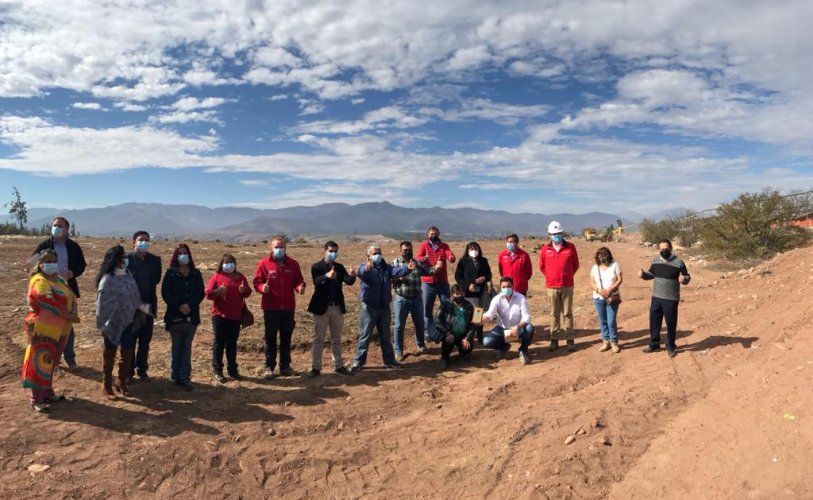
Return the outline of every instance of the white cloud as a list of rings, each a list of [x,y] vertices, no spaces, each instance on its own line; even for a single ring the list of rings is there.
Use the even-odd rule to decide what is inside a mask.
[[[521,105],[493,102],[491,100],[480,98],[463,101],[460,107],[443,113],[443,119],[450,121],[483,120],[493,121],[505,125],[513,125],[525,118],[532,118],[545,115],[551,108],[546,105]]]
[[[176,111],[151,117],[151,121],[163,124],[183,124],[191,122],[210,122],[222,125],[222,121],[214,110],[206,110],[204,111]]]
[[[239,183],[246,186],[255,187],[260,187],[268,185],[268,181],[267,180],[257,179],[242,179],[244,180],[239,180]]]
[[[96,102],[73,102],[72,107],[76,109],[93,110],[101,110],[102,108],[101,104]]]
[[[122,110],[128,112],[141,112],[146,111],[150,107],[143,105],[138,104],[134,104],[127,102],[118,102],[114,103],[114,107]]]
[[[207,97],[202,99],[198,99],[194,97],[184,97],[172,104],[172,108],[182,111],[191,111],[199,109],[206,109],[220,106],[231,101],[227,99],[218,97]]]

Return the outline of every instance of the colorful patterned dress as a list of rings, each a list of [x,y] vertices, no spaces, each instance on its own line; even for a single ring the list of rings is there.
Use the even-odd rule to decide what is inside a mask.
[[[73,323],[67,318],[75,308],[75,297],[65,280],[60,277],[49,278],[40,273],[36,273],[30,278],[28,294],[29,313],[25,316],[25,324],[30,341],[26,349],[22,369],[22,387],[33,389],[35,400],[38,392],[45,392],[45,398],[52,393],[52,384],[53,374]]]

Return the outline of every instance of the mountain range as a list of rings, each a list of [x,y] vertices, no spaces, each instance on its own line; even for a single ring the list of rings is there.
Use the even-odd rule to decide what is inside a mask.
[[[143,229],[160,238],[194,237],[201,239],[222,239],[233,240],[263,239],[273,234],[283,232],[289,236],[375,234],[397,237],[424,233],[430,225],[438,226],[446,238],[463,239],[473,237],[501,237],[513,232],[522,236],[546,234],[548,224],[552,219],[561,222],[566,230],[578,233],[586,226],[601,227],[616,223],[620,219],[627,225],[630,220],[614,214],[595,212],[580,214],[537,214],[463,208],[404,208],[385,202],[355,204],[333,203],[309,207],[294,207],[278,209],[262,209],[235,207],[210,208],[196,205],[172,205],[153,203],[126,203],[109,207],[80,209],[30,208],[28,227],[38,227],[51,222],[52,217],[58,214],[67,218],[82,236],[129,236],[136,230]],[[9,221],[8,214],[0,219]]]

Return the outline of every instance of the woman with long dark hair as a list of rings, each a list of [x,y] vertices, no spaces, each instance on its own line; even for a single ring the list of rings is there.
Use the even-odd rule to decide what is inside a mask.
[[[133,324],[136,311],[140,309],[148,313],[149,306],[141,303],[140,294],[134,278],[127,268],[128,264],[124,249],[120,244],[107,250],[96,279],[97,288],[96,307],[96,324],[104,338],[103,365],[103,393],[109,400],[114,398],[112,373],[117,349],[121,349],[118,374],[115,384],[116,389],[124,396],[130,395],[126,384],[133,358],[134,348]]]
[[[623,280],[622,272],[619,264],[615,261],[609,248],[601,247],[596,252],[594,257],[595,263],[590,272],[593,291],[593,299],[599,322],[601,336],[603,343],[600,351],[604,352],[612,349],[614,353],[620,353],[616,319],[620,301],[619,289]]]
[[[482,254],[482,249],[476,241],[470,241],[466,247],[466,254],[459,260],[455,273],[455,280],[462,290],[467,301],[475,307],[481,307],[486,311],[491,303],[484,303],[484,296],[487,302],[488,296],[486,290],[492,279],[492,275],[489,262]],[[483,325],[476,325],[474,329],[479,342],[483,343]]]
[[[212,366],[215,379],[222,384],[226,380],[223,375],[223,354],[225,349],[228,374],[233,380],[241,380],[236,359],[237,351],[237,341],[240,333],[242,316],[245,298],[251,294],[251,288],[245,276],[237,270],[235,257],[228,253],[221,258],[216,271],[209,280],[206,289],[206,298],[212,301],[212,324],[214,335],[214,340],[212,346]]]
[[[169,331],[172,343],[171,352],[171,380],[177,385],[191,391],[191,358],[192,344],[197,327],[200,323],[200,304],[206,295],[201,272],[196,268],[189,245],[180,242],[174,251],[162,283],[162,297],[167,306],[164,318],[165,328]]]

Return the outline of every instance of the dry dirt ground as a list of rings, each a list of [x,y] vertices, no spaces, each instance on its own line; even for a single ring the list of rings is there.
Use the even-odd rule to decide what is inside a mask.
[[[125,498],[166,497],[347,497],[630,498],[812,498],[813,392],[813,256],[809,247],[790,252],[750,270],[727,273],[688,259],[693,281],[684,290],[680,314],[677,358],[640,352],[647,343],[650,283],[637,279],[636,270],[647,264],[654,249],[630,243],[609,244],[626,273],[619,319],[623,352],[601,354],[587,272],[598,243],[576,242],[581,255],[575,311],[578,351],[547,353],[548,307],[544,304],[542,279],[535,273],[530,296],[538,336],[531,347],[534,363],[521,367],[514,349],[506,360],[496,360],[494,352],[478,348],[468,360],[441,373],[437,347],[427,355],[407,357],[405,370],[380,369],[380,351],[373,345],[367,369],[351,378],[327,373],[313,380],[301,376],[264,381],[258,376],[262,363],[261,320],[241,336],[239,360],[247,381],[216,385],[210,370],[211,323],[203,322],[194,341],[193,392],[179,391],[168,382],[168,335],[158,327],[152,346],[153,382],[135,384],[130,398],[107,402],[100,394],[101,339],[94,327],[92,279],[111,240],[80,239],[90,265],[80,280],[83,323],[77,326],[78,369],[60,374],[54,385],[69,397],[47,416],[32,412],[18,380],[24,345],[21,330],[27,279],[21,265],[36,243],[31,238],[4,238],[0,240],[0,423],[0,491],[2,497]],[[235,253],[240,269],[249,273],[265,251],[263,244],[233,246],[202,242],[191,247],[207,278],[223,251]],[[312,324],[304,309],[311,290],[298,304],[294,367],[303,373],[310,368],[308,342]],[[348,360],[358,333],[356,285],[347,291],[350,312],[345,321],[345,354]],[[305,270],[322,254],[318,246],[288,248]],[[364,247],[350,244],[339,249],[343,263],[360,263]],[[166,261],[174,244],[158,241],[153,248]],[[494,263],[501,241],[485,243],[485,255]],[[396,245],[386,245],[385,254],[391,261]],[[259,314],[257,295],[249,302]],[[461,256],[462,243],[451,247]],[[524,241],[529,251],[536,241]]]

